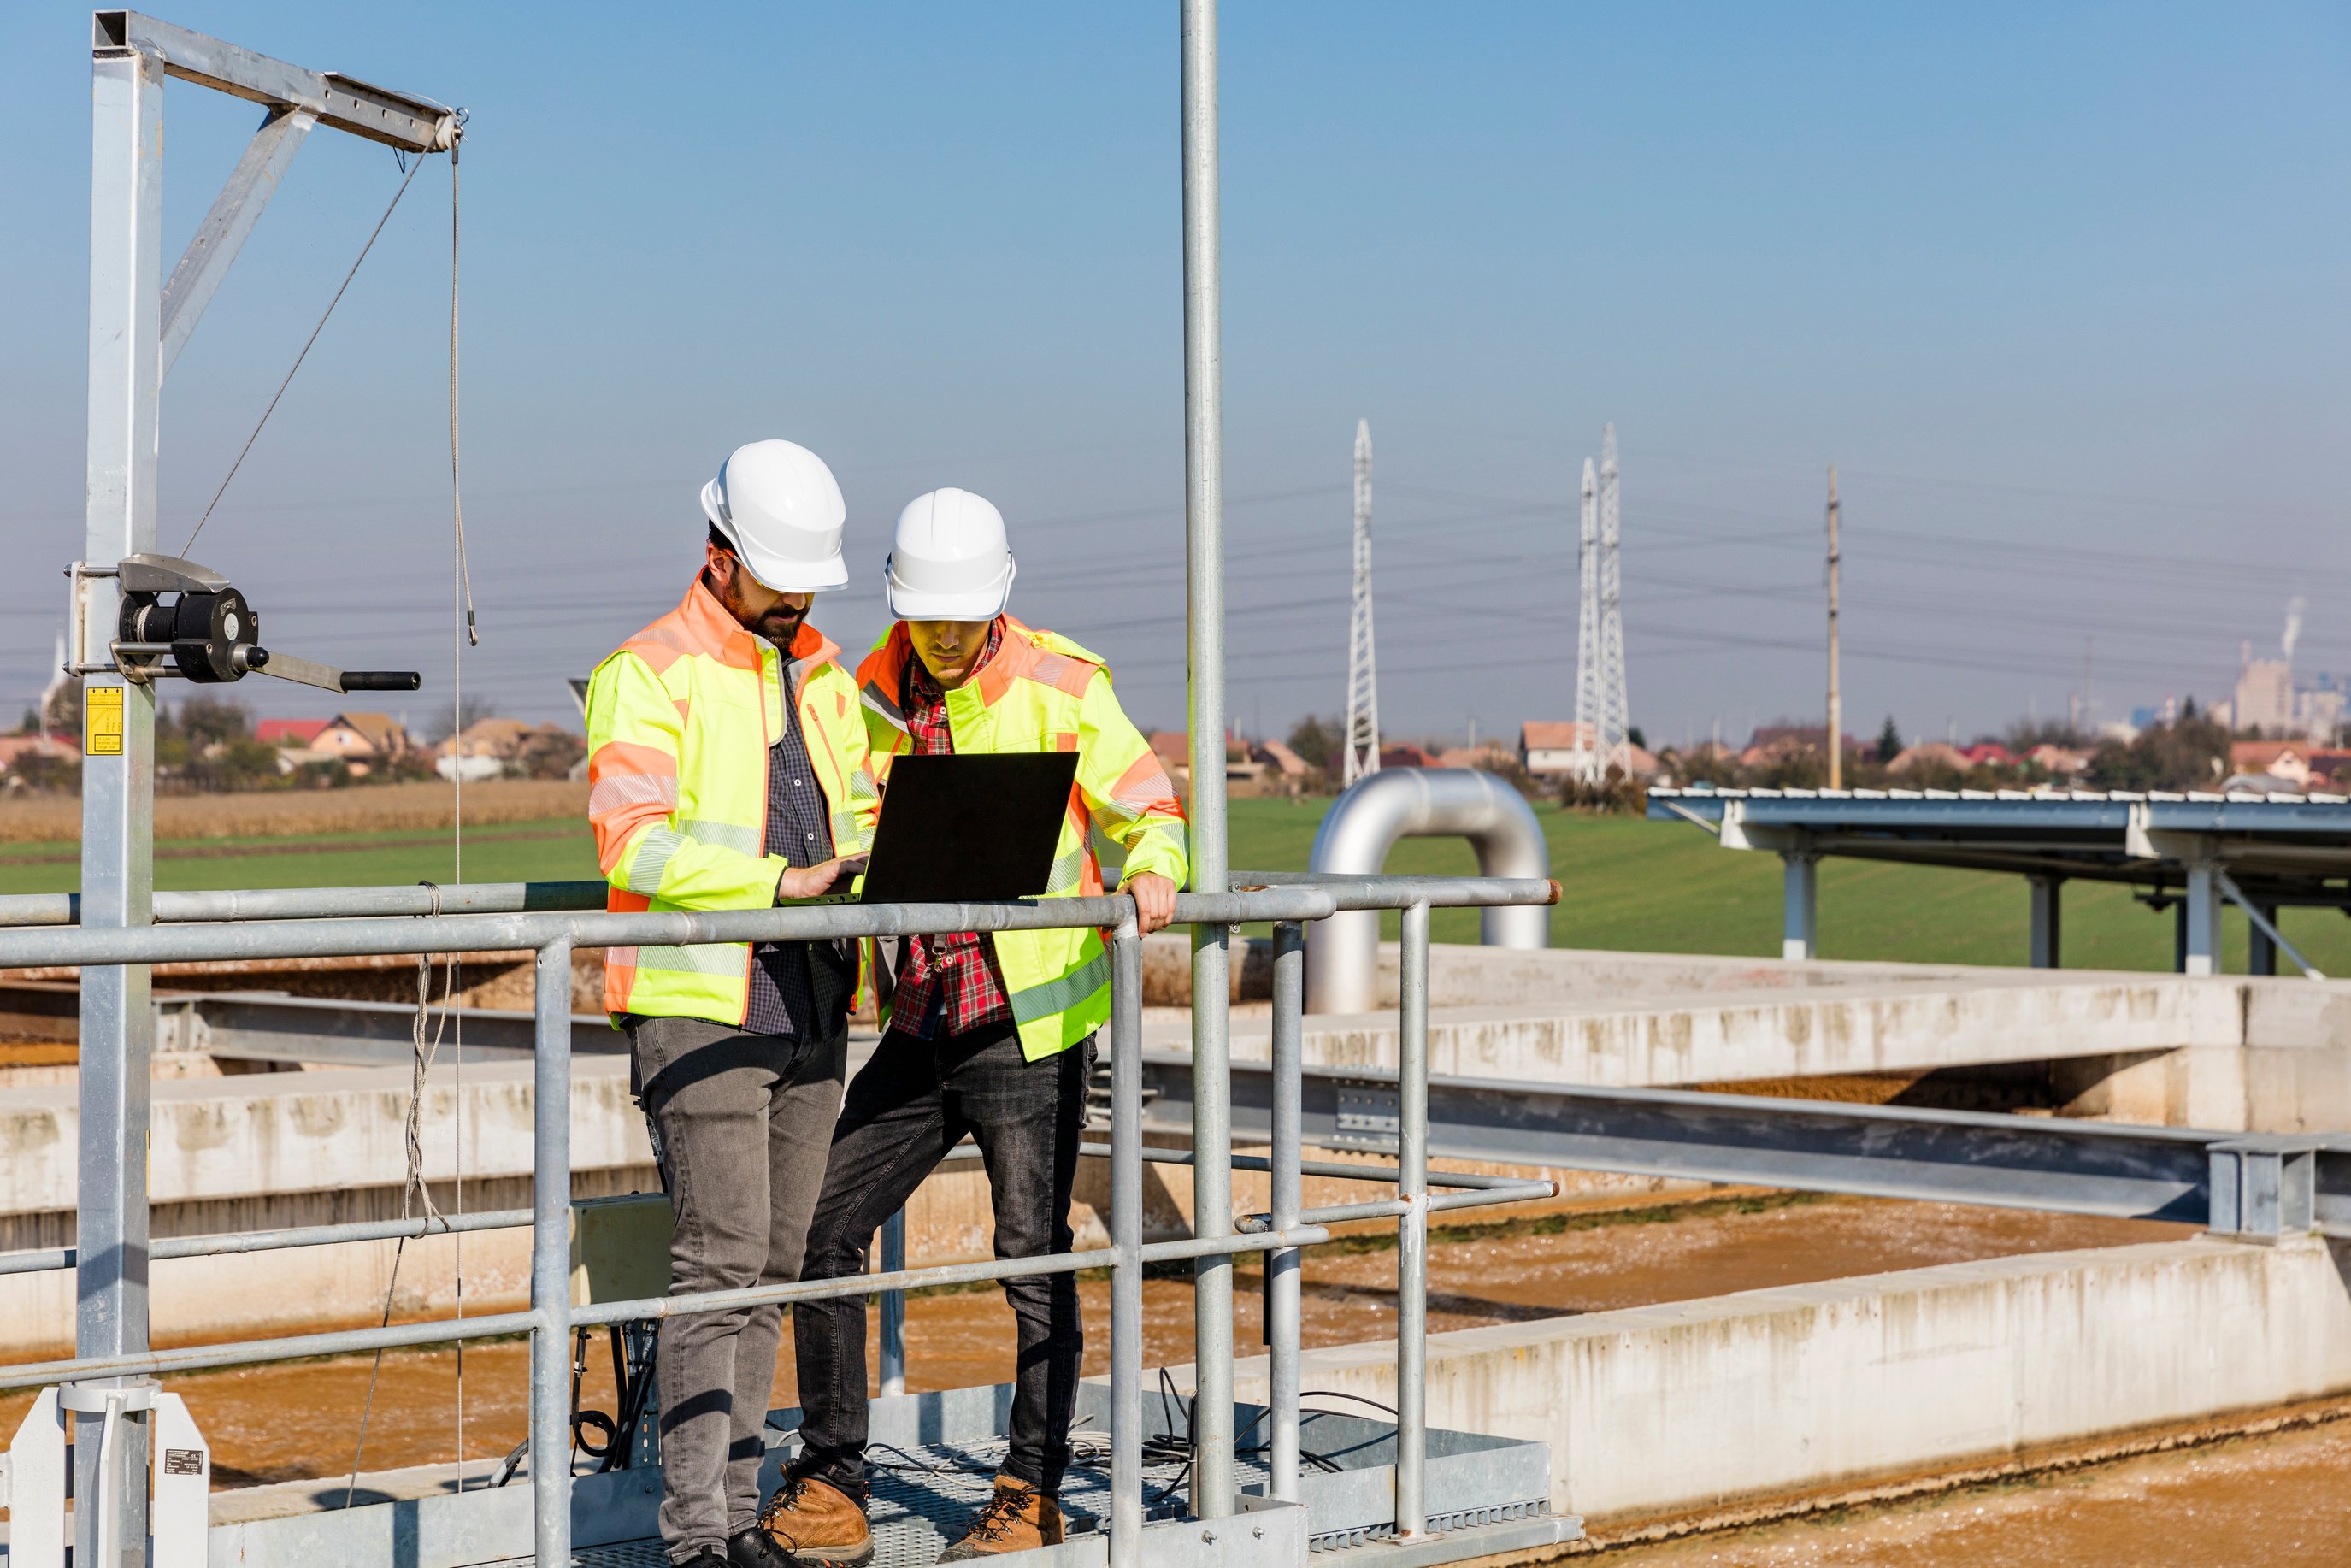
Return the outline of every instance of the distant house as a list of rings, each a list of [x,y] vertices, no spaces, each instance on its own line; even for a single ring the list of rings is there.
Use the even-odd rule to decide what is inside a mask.
[[[1409,743],[1399,743],[1384,747],[1380,754],[1380,765],[1382,768],[1426,768],[1437,766],[1436,758],[1424,747]]]
[[[265,718],[257,721],[255,727],[255,738],[263,744],[285,747],[309,747],[316,745],[319,737],[332,721],[322,719]]]
[[[1998,743],[1981,742],[1964,748],[1961,753],[1971,766],[2015,767],[2018,759],[2005,747]]]
[[[1518,760],[1514,754],[1498,745],[1489,742],[1478,746],[1448,748],[1438,755],[1437,765],[1447,768],[1470,768],[1489,770],[1516,765]]]
[[[340,759],[354,775],[364,775],[375,765],[397,759],[411,750],[411,741],[403,727],[386,714],[368,712],[348,712],[337,714],[310,740],[306,749],[322,759]]]
[[[1286,779],[1303,779],[1311,770],[1310,765],[1289,746],[1280,741],[1266,740],[1256,743],[1251,754],[1255,759],[1270,764]]]
[[[1531,776],[1556,777],[1581,771],[1587,768],[1592,755],[1591,726],[1576,721],[1531,721],[1522,722],[1519,751],[1520,766]]]
[[[2023,760],[2041,768],[2054,777],[2074,777],[2086,770],[2090,760],[2086,754],[2048,743],[2043,743],[2032,747],[2024,756]]]
[[[444,740],[434,747],[434,770],[445,779],[462,779],[467,781],[500,777],[519,755],[534,727],[522,720],[500,717],[486,717],[475,722],[455,736]]]
[[[78,755],[78,748],[75,745],[58,737],[42,734],[0,736],[0,771],[12,770],[26,758],[39,758],[68,762]]]
[[[1928,742],[1911,745],[1902,749],[1887,767],[1890,773],[1906,774],[1928,766],[1939,766],[1964,772],[1970,765],[1970,758],[1958,748],[1942,742]]]
[[[2308,748],[2297,743],[2279,741],[2237,741],[2231,746],[2231,763],[2235,773],[2242,775],[2261,774],[2301,787],[2308,785],[2313,772]]]

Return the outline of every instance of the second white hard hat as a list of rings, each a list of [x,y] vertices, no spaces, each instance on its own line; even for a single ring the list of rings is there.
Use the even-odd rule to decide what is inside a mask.
[[[885,564],[885,592],[891,615],[901,620],[988,621],[1003,612],[1016,571],[1001,514],[994,505],[971,492],[951,487],[926,493],[908,504],[898,517],[892,551]]]
[[[804,592],[842,588],[849,580],[841,548],[846,506],[832,472],[815,454],[791,442],[770,438],[737,448],[702,492],[702,506],[711,523],[733,543],[738,558],[762,585],[780,592]]]

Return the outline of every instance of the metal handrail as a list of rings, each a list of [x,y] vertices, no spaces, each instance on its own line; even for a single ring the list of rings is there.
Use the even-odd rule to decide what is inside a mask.
[[[1274,1210],[1220,1233],[1147,1245],[1142,1241],[1141,1176],[1146,1156],[1203,1166],[1200,1151],[1145,1151],[1142,1140],[1141,938],[1126,895],[962,904],[808,904],[754,911],[643,914],[528,912],[278,918],[298,903],[240,894],[217,923],[0,932],[0,965],[133,965],[174,961],[530,949],[535,953],[532,1305],[523,1312],[103,1357],[79,1357],[0,1369],[0,1388],[183,1371],[522,1333],[532,1335],[530,1426],[535,1452],[552,1456],[568,1427],[569,1339],[576,1327],[733,1308],[1107,1267],[1112,1270],[1112,1564],[1132,1568],[1141,1561],[1142,1270],[1151,1262],[1266,1253],[1271,1278],[1271,1496],[1294,1501],[1298,1486],[1299,1257],[1340,1218],[1395,1217],[1400,1229],[1396,1532],[1406,1539],[1426,1531],[1425,1300],[1428,1214],[1438,1209],[1521,1201],[1557,1190],[1552,1182],[1468,1176],[1444,1182],[1458,1190],[1432,1198],[1426,1156],[1428,912],[1432,904],[1550,903],[1559,893],[1554,883],[1381,877],[1282,884],[1271,875],[1241,877],[1242,892],[1178,895],[1176,923],[1218,926],[1275,922],[1274,1062],[1278,1104],[1271,1155],[1261,1161],[1214,1148],[1208,1164],[1272,1172]],[[1109,1249],[581,1306],[569,1300],[570,968],[574,946],[711,943],[1082,926],[1109,927],[1113,1002],[1112,1241]],[[1344,907],[1401,909],[1400,1156],[1394,1169],[1314,1162],[1315,1173],[1397,1184],[1396,1198],[1302,1212],[1297,1197],[1305,1163],[1299,1131],[1303,923]],[[382,1221],[156,1242],[150,1256],[190,1256],[428,1233],[423,1222]],[[535,1547],[539,1562],[568,1561],[570,1532],[569,1464],[533,1465]],[[1229,1470],[1229,1437],[1203,1423],[1196,1458]],[[65,1249],[0,1260],[0,1274],[65,1265]],[[1229,1084],[1212,1072],[1200,1079],[1198,1103],[1229,1103]],[[465,1229],[519,1224],[522,1210],[468,1217]]]

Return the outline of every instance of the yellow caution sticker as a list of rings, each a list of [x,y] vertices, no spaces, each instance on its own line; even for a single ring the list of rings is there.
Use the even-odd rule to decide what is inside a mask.
[[[90,756],[120,756],[124,748],[124,689],[111,686],[93,686],[85,689],[84,702],[86,733],[85,754]]]

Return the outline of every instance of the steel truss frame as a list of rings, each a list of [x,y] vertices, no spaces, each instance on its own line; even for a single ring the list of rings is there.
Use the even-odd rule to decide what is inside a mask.
[[[92,147],[86,542],[73,576],[76,643],[68,657],[86,678],[80,920],[87,929],[139,929],[152,919],[153,685],[120,674],[110,647],[120,610],[120,561],[155,550],[161,387],[309,131],[321,125],[421,155],[455,148],[459,116],[440,103],[291,65],[130,10],[95,12],[92,34]],[[82,985],[77,1351],[90,1358],[135,1356],[147,1346],[149,1240],[145,1207],[150,1066],[155,1039],[148,968],[130,964],[94,970]],[[168,278],[162,270],[162,108],[167,77],[262,104],[266,117]],[[97,1561],[101,1542],[143,1542],[148,1534],[144,1487],[102,1487],[100,1443],[77,1447],[77,1496],[114,1500],[77,1511],[76,1561]],[[110,1414],[110,1451],[127,1476],[145,1473],[147,1416]]]

